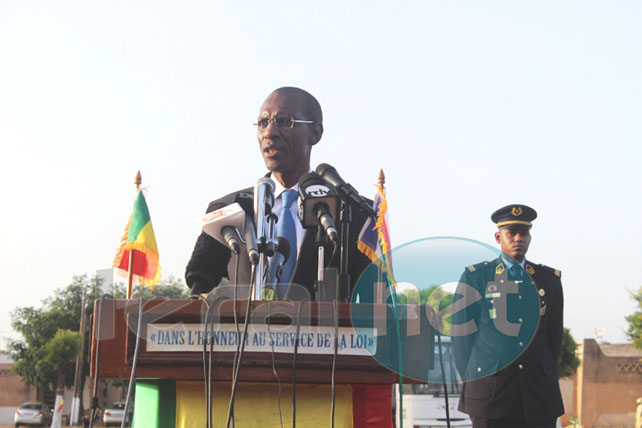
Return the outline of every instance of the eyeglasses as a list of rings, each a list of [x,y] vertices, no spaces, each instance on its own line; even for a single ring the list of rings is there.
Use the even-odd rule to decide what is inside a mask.
[[[301,123],[312,124],[316,121],[300,120],[292,118],[282,117],[275,117],[273,118],[260,118],[254,125],[261,129],[266,129],[269,125],[270,122],[274,122],[277,128],[293,128],[295,123]]]

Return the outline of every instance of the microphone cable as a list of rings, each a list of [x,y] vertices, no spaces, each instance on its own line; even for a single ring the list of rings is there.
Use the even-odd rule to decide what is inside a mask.
[[[210,315],[212,310],[221,297],[212,302],[211,306],[206,299],[199,295],[199,300],[201,300],[207,308],[203,325],[203,358],[204,378],[206,401],[206,428],[212,428],[213,424],[213,417],[212,413],[213,407],[213,365],[214,339],[213,341],[214,331],[214,315]],[[237,334],[240,335],[236,310],[236,303],[239,266],[239,258],[237,253],[236,255],[235,267],[234,296],[234,317],[237,328]],[[208,343],[210,347],[209,353],[207,350]]]
[[[93,428],[95,423],[99,416],[98,409],[99,411],[97,391],[99,378],[100,356],[102,326],[102,311],[104,299],[107,298],[114,299],[112,295],[108,294],[103,294],[100,299],[98,311],[97,329],[96,348],[96,357],[95,362],[96,372],[93,380],[92,397],[92,406],[90,412],[90,428]]]
[[[297,364],[297,360],[299,341],[300,330],[301,320],[301,312],[304,300],[300,300],[297,313],[297,320],[295,341],[293,358],[292,375],[292,428],[296,428],[296,382]]]
[[[239,256],[238,253],[236,257],[235,270],[235,280],[233,286],[233,315],[235,327],[237,334],[237,348],[236,350],[232,368],[234,373],[236,369],[236,355],[238,354],[239,350],[241,336],[239,323],[238,318],[238,311],[237,307],[238,295],[238,288],[239,266]],[[235,416],[232,411],[232,426],[235,427]],[[250,296],[247,298],[251,298],[251,294]]]
[[[268,321],[267,326],[268,336],[270,337],[271,353],[272,370],[274,375],[277,380],[278,386],[278,392],[277,401],[279,413],[280,420],[280,424],[281,428],[283,428],[283,422],[281,404],[282,387],[280,377],[279,377],[275,367],[275,360],[274,341],[272,336],[270,327],[271,323],[271,301],[267,301],[268,311]]]
[[[332,363],[332,367],[331,384],[332,392],[331,415],[331,424],[332,428],[334,428],[335,424],[335,412],[336,390],[336,365],[338,350],[338,307],[336,297],[333,301],[334,330],[334,351]]]
[[[144,301],[143,297],[139,297],[139,309],[137,325],[136,336],[136,340],[133,360],[132,363],[132,370],[130,376],[126,399],[125,403],[124,414],[123,418],[121,422],[121,428],[125,428],[128,416],[129,409],[136,372],[139,355],[139,351],[141,338],[142,323],[143,307]]]
[[[256,275],[256,265],[252,265],[250,285],[250,292],[247,301],[243,334],[241,340],[240,347],[235,355],[233,370],[233,376],[226,426],[226,428],[229,428],[231,419],[234,409],[234,403],[240,368],[245,347],[245,338],[248,329],[252,302],[251,296],[252,297],[254,293]]]

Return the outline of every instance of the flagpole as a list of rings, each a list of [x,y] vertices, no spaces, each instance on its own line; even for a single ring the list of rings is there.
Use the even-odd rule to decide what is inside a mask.
[[[132,247],[129,251],[128,274],[128,280],[127,299],[132,299],[133,281],[133,272],[134,251]],[[136,175],[134,184],[136,185],[136,192],[138,193],[140,190],[140,186],[142,182],[142,177],[139,169]]]
[[[396,296],[396,291],[391,289],[391,297],[395,319],[395,324],[397,337],[398,365],[399,376],[398,391],[399,399],[397,404],[397,408],[399,417],[399,428],[403,428],[403,359],[401,343],[401,336],[397,297]],[[380,169],[378,177],[378,184],[381,190],[382,194],[385,194],[385,176],[382,168]],[[388,261],[385,253],[382,252],[382,257],[385,265]],[[392,289],[391,284],[392,279],[388,277],[388,287]],[[391,251],[391,249],[387,247],[387,251]],[[381,271],[379,268],[379,275],[381,275]]]

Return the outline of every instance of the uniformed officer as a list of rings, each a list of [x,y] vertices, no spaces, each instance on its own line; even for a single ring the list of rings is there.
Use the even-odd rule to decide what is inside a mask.
[[[557,419],[564,411],[556,370],[556,363],[560,352],[563,333],[563,297],[559,271],[530,261],[525,258],[531,241],[530,228],[538,213],[526,205],[514,204],[499,209],[490,216],[499,229],[494,236],[503,253],[497,259],[466,267],[456,294],[467,295],[466,308],[453,316],[453,346],[457,368],[465,382],[459,402],[459,410],[469,414],[475,428],[554,428]],[[458,335],[463,325],[470,329],[465,334]]]

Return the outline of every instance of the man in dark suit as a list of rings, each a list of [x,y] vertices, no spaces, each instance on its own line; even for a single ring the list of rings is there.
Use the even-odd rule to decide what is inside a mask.
[[[531,240],[530,230],[537,213],[529,206],[515,204],[498,209],[490,218],[499,226],[494,238],[503,251],[499,258],[467,267],[461,278],[456,294],[464,296],[468,293],[466,308],[453,315],[453,347],[457,367],[464,381],[458,409],[471,415],[474,428],[554,428],[557,419],[564,411],[556,370],[556,363],[560,352],[563,333],[563,297],[559,271],[543,265],[539,265],[525,259]],[[457,333],[457,326],[462,327],[472,320],[475,327],[464,334]]]
[[[259,148],[275,185],[275,200],[272,212],[279,213],[283,206],[284,194],[289,190],[298,190],[298,180],[310,170],[310,159],[312,147],[320,141],[323,133],[322,111],[318,101],[309,93],[299,88],[283,87],[272,92],[263,103],[256,123]],[[200,233],[186,270],[186,282],[194,294],[208,293],[221,284],[233,284],[246,285],[250,283],[250,262],[243,245],[239,257],[238,279],[236,278],[235,259],[228,248],[205,233]],[[315,299],[314,285],[318,264],[316,239],[316,229],[304,230],[297,216],[296,203],[290,209],[296,230],[296,244],[290,247],[290,257],[295,257],[295,264],[291,279],[294,285],[289,288],[285,297],[293,299]],[[353,385],[353,401],[358,402],[378,403],[377,407],[371,406],[354,414],[354,426],[374,426],[387,428],[392,426],[391,410],[392,390],[389,385]],[[371,261],[357,249],[358,235],[367,218],[356,207],[352,212],[349,230],[349,272],[352,292],[361,274],[369,265]],[[211,212],[237,202],[246,210],[253,210],[253,187],[230,194],[210,203],[206,212]],[[326,267],[339,268],[339,251],[334,252],[331,244],[325,244]],[[242,290],[238,296],[244,298]]]
[[[256,125],[259,146],[263,159],[276,188],[273,212],[279,213],[283,205],[283,195],[289,190],[298,190],[298,180],[310,170],[311,149],[321,140],[324,128],[321,108],[317,100],[309,93],[299,88],[284,87],[271,92],[261,107]],[[246,285],[250,283],[250,264],[246,251],[240,251],[238,279],[235,275],[235,261],[228,248],[205,233],[200,234],[186,269],[186,282],[194,294],[207,293],[220,284],[235,283]],[[296,231],[296,245],[291,245],[289,257],[296,261],[290,281],[303,287],[292,287],[286,296],[297,299],[308,298],[314,299],[314,283],[317,273],[317,247],[315,243],[316,229],[304,230],[298,218],[296,202],[290,208]],[[366,218],[359,210],[353,208],[349,240],[350,249],[349,264],[352,290],[361,273],[371,261],[357,249],[358,234]],[[252,210],[253,188],[249,188],[229,194],[210,203],[206,212],[211,212],[236,202],[246,209]],[[328,260],[333,253],[331,244],[326,244],[326,266],[338,268],[339,262],[338,250],[332,259]]]

